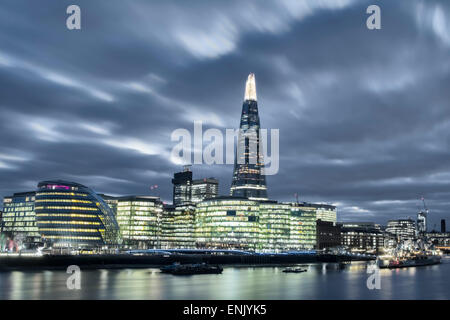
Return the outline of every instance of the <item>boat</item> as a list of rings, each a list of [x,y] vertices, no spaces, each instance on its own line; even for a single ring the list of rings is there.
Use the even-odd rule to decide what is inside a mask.
[[[441,257],[436,255],[420,255],[406,258],[398,258],[390,260],[386,263],[382,263],[378,266],[381,268],[387,268],[391,269],[402,268],[412,267],[425,266],[431,265],[440,264],[441,260]]]
[[[307,272],[307,269],[299,268],[287,268],[282,271],[282,272],[287,273],[298,273]]]
[[[221,274],[223,271],[223,267],[216,265],[210,265],[204,263],[200,264],[175,264],[167,266],[160,268],[162,273],[167,273],[175,275],[183,275],[206,274]]]

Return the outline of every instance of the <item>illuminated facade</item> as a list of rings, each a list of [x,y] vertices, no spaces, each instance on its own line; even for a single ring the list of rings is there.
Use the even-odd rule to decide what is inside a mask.
[[[428,212],[426,211],[420,211],[417,215],[417,225],[416,223],[417,229],[417,233],[420,234],[427,232],[427,218]]]
[[[367,223],[359,222],[345,222],[340,224],[341,226],[341,244],[346,247],[354,251],[368,252],[375,251],[379,250],[384,247],[384,242],[385,238],[380,226],[374,223],[366,222]]]
[[[175,227],[174,223],[175,207],[174,205],[163,205],[163,209],[160,222],[160,248],[165,249],[176,248],[175,243]]]
[[[191,197],[191,203],[197,203],[209,198],[213,198],[218,196],[218,180],[211,178],[206,178],[202,179],[192,180]]]
[[[119,228],[113,213],[107,204],[94,191],[78,183],[59,181],[46,181],[38,183],[38,191],[36,192],[35,207],[37,226],[44,242],[49,243],[56,247],[97,247],[105,245],[116,245],[119,241]]]
[[[212,198],[218,196],[218,181],[214,178],[208,178],[192,180],[192,173],[190,170],[189,166],[185,166],[184,170],[180,172],[174,174],[174,178],[172,179],[173,187],[173,204],[176,206],[180,206],[194,204],[209,198]]]
[[[123,244],[131,248],[143,249],[156,248],[160,248],[161,222],[161,218],[163,211],[163,205],[159,198],[160,197],[144,196],[131,196],[127,197],[122,197],[118,198],[117,211],[117,221],[119,225],[121,237],[123,241]]]
[[[179,172],[174,174],[174,178],[172,179],[173,187],[173,203],[175,206],[187,204],[191,203],[191,199],[192,177],[192,173],[189,168],[189,166],[186,166],[183,172]]]
[[[201,248],[213,248],[232,249],[257,250],[259,242],[259,203],[245,198],[227,197],[217,197],[217,198],[206,200],[197,204],[195,223],[195,233],[197,246]]]
[[[23,193],[16,193],[10,197],[5,197],[3,201],[4,212],[2,217],[3,222],[1,226],[1,232],[12,238],[17,242],[18,241],[22,244],[26,244],[38,242],[40,241],[40,235],[36,224],[35,203],[35,192],[25,192]]]
[[[221,248],[268,252],[279,252],[293,250],[314,249],[316,245],[316,207],[299,203],[279,203],[275,201],[255,201],[244,198],[230,197],[219,197],[201,202],[197,205],[195,213],[195,234],[197,247],[204,248]]]
[[[308,204],[316,208],[316,219],[319,220],[326,222],[331,222],[335,224],[337,221],[337,211],[335,206],[326,204]]]
[[[268,201],[259,203],[259,220],[260,228],[258,249],[261,251],[277,252],[286,250],[290,245],[291,223],[291,206],[288,204],[278,203],[275,201]]]
[[[398,242],[400,242],[406,240],[411,240],[415,239],[416,233],[416,226],[414,221],[410,219],[401,219],[397,220],[389,220],[387,224],[386,231],[387,232],[395,236],[396,237]]]
[[[174,228],[174,234],[173,232],[174,240],[174,247],[184,249],[195,248],[195,214],[196,206],[192,205],[177,206],[174,212],[174,222],[173,220]]]
[[[304,249],[312,249],[316,247],[317,239],[317,222],[316,224],[317,207],[313,205],[305,203],[290,203],[290,210],[291,210],[289,223],[290,231],[288,248],[293,250]]]
[[[255,77],[253,73],[248,76],[246,84],[245,96],[243,105],[238,138],[238,144],[235,156],[235,163],[230,194],[230,196],[247,198],[251,200],[268,200],[267,189],[265,176],[262,172],[264,168],[263,150],[260,141],[260,123],[256,93]]]

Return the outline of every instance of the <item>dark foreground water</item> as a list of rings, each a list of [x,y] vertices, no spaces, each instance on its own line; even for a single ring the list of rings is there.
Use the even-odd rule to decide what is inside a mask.
[[[369,276],[365,263],[355,263],[340,271],[335,264],[308,264],[308,272],[298,274],[282,273],[283,267],[226,267],[221,275],[174,276],[160,273],[158,269],[93,270],[82,271],[81,290],[68,290],[66,284],[69,275],[62,271],[52,271],[4,272],[0,273],[0,299],[189,299],[304,299],[450,299],[450,258],[443,258],[441,265],[393,270],[380,269],[381,283],[381,290],[368,290],[366,283]]]

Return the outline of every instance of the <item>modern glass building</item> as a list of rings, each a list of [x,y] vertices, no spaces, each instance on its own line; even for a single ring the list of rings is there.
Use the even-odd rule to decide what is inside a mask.
[[[16,193],[12,196],[4,198],[3,203],[4,210],[1,227],[1,232],[13,239],[21,245],[28,246],[39,242],[41,237],[38,230],[36,222],[35,205],[35,192],[24,192],[22,193]]]
[[[261,251],[276,252],[285,251],[291,246],[289,246],[291,230],[291,205],[274,201],[267,201],[259,203],[259,218],[260,228],[258,249]]]
[[[131,248],[140,249],[160,248],[161,222],[161,218],[163,211],[163,205],[159,197],[149,196],[129,196],[118,198],[117,211],[117,221],[119,225],[121,237],[123,241],[123,244]]]
[[[191,203],[191,199],[192,177],[192,173],[190,170],[189,166],[185,166],[184,171],[180,172],[174,174],[174,178],[172,179],[173,189],[173,203],[175,206],[187,204]]]
[[[173,187],[173,204],[176,206],[180,206],[194,204],[208,198],[212,198],[218,196],[218,180],[214,178],[208,178],[192,180],[193,173],[190,170],[189,166],[185,166],[184,170],[180,172],[174,174],[174,178],[172,179]]]
[[[235,163],[230,194],[230,196],[247,198],[251,200],[268,200],[266,181],[265,176],[262,171],[264,167],[263,151],[260,141],[260,123],[256,93],[255,75],[252,72],[247,79],[239,131],[237,148],[235,156]]]
[[[420,234],[427,232],[427,222],[428,210],[421,210],[417,215],[417,225],[416,223],[417,229],[417,233]]]
[[[398,242],[400,242],[406,240],[411,240],[415,239],[416,233],[416,228],[415,221],[411,219],[401,219],[397,220],[389,220],[387,224],[386,231],[387,232],[395,236],[396,237]]]
[[[290,213],[289,226],[290,230],[288,246],[289,250],[310,249],[314,249],[317,244],[317,207],[314,205],[306,203],[290,203]]]
[[[160,222],[161,227],[160,228],[160,248],[165,249],[176,248],[175,233],[175,227],[174,223],[175,209],[176,207],[173,205],[168,205],[164,204]]]
[[[50,244],[55,247],[97,247],[107,245],[116,245],[119,241],[119,227],[111,208],[91,189],[83,185],[72,182],[58,180],[56,181],[44,181],[39,183],[35,201],[36,220],[38,229],[43,241]]]
[[[229,197],[218,197],[213,199],[208,199],[197,204],[195,223],[195,227],[196,243],[199,248],[214,248],[231,249],[254,250],[258,249],[259,237],[259,203],[245,198]]]
[[[174,222],[173,220],[174,230],[173,234],[174,238],[174,247],[184,249],[195,248],[195,212],[196,208],[195,205],[185,205],[176,207],[174,214]]]
[[[192,180],[191,197],[191,203],[197,203],[204,200],[209,198],[213,198],[218,196],[218,187],[219,183],[217,179],[213,178],[206,178],[202,179]]]
[[[326,222],[331,222],[335,224],[337,221],[337,211],[335,206],[326,204],[310,204],[306,203],[305,205],[309,206],[313,206],[316,210],[316,219],[319,220]]]

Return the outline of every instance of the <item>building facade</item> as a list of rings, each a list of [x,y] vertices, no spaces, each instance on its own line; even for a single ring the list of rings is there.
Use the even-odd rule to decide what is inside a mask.
[[[351,249],[352,251],[365,252],[376,252],[380,250],[384,247],[384,242],[385,238],[380,226],[374,223],[368,222],[345,222],[340,224],[341,228],[341,244],[347,248]]]
[[[417,215],[417,222],[416,227],[417,225],[417,230],[418,234],[422,234],[426,232],[427,232],[427,218],[428,212],[423,210],[424,211],[420,211]]]
[[[173,189],[173,203],[175,206],[188,204],[191,203],[192,173],[189,168],[189,166],[185,166],[184,171],[180,172],[174,174],[174,178],[172,179]]]
[[[35,202],[36,220],[38,229],[43,241],[55,247],[100,247],[106,245],[117,245],[119,242],[119,228],[113,212],[107,204],[92,189],[77,183],[58,180],[56,181],[44,181],[39,183]]]
[[[266,179],[263,171],[264,167],[263,151],[260,139],[260,123],[256,93],[255,75],[252,72],[247,79],[243,106],[238,137],[238,144],[236,149],[234,170],[230,194],[230,196],[247,198],[251,200],[268,200],[267,192]]]
[[[337,222],[337,211],[336,206],[331,205],[327,204],[309,204],[307,205],[312,206],[317,209],[316,210],[316,219],[319,220],[326,222],[330,222],[335,223]]]
[[[117,207],[117,220],[120,230],[120,234],[124,245],[133,249],[147,249],[158,248],[162,245],[160,244],[161,230],[161,221],[163,210],[163,205],[159,197],[149,196],[128,196],[124,197],[119,197]]]
[[[317,249],[322,250],[322,249],[333,248],[341,246],[341,227],[335,223],[327,221],[323,221],[319,219],[317,222]]]
[[[400,219],[398,220],[389,220],[387,224],[386,231],[387,232],[393,235],[397,238],[397,242],[405,241],[408,240],[412,240],[416,238],[416,226],[414,220],[410,219]]]
[[[259,242],[257,248],[259,251],[276,252],[285,251],[289,248],[291,239],[290,240],[291,220],[291,208],[290,204],[278,203],[275,201],[264,201],[259,204]]]
[[[289,221],[290,231],[288,249],[292,250],[309,249],[316,248],[317,242],[317,208],[315,205],[307,203],[290,203],[290,217]]]
[[[189,166],[185,166],[184,171],[180,172],[174,174],[174,178],[172,179],[173,187],[173,204],[176,206],[181,206],[194,204],[204,200],[205,199],[212,198],[218,196],[219,184],[218,180],[214,178],[208,178],[192,180],[192,173],[190,170]]]
[[[25,248],[32,246],[40,242],[41,236],[40,236],[36,222],[35,203],[36,192],[30,192],[16,193],[12,196],[4,198],[3,203],[4,210],[1,227],[1,232],[9,237]]]
[[[195,223],[195,234],[197,247],[202,248],[210,248],[231,249],[254,250],[258,249],[259,239],[259,203],[245,198],[229,197],[219,197],[206,200],[197,204]]]
[[[218,180],[214,178],[206,178],[202,179],[192,180],[191,197],[191,203],[198,203],[206,199],[217,197],[219,189],[218,184],[219,186]]]

